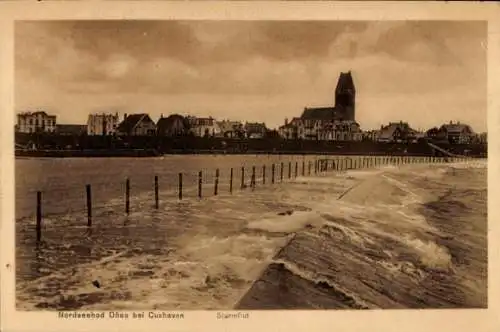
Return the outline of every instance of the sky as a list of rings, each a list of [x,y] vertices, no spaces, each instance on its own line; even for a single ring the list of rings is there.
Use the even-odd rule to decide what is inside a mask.
[[[134,113],[149,113],[154,120],[172,113],[265,123],[272,128],[282,125],[286,119],[299,116],[305,107],[328,106],[334,104],[334,91],[339,73],[351,70],[356,88],[356,120],[364,130],[375,129],[391,121],[407,121],[414,129],[427,129],[453,120],[469,124],[477,132],[486,131],[487,111],[486,77],[487,49],[487,23],[479,21],[173,21],[17,21],[15,27],[15,112],[42,110],[57,115],[57,123],[85,124],[89,113],[103,112]]]

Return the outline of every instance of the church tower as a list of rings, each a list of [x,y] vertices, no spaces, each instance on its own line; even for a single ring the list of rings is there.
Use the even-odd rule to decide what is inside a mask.
[[[351,75],[351,71],[345,73],[341,72],[338,81],[335,92],[335,108],[337,112],[342,114],[342,120],[348,120],[355,121],[355,88],[353,80]]]

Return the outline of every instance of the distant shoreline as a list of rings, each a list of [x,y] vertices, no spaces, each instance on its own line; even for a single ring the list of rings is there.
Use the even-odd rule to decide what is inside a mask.
[[[351,156],[397,156],[430,157],[434,156],[439,157],[433,153],[405,151],[393,151],[389,152],[385,151],[290,151],[248,151],[206,150],[173,150],[162,152],[156,150],[144,149],[121,149],[119,150],[39,150],[25,151],[19,150],[14,153],[16,158],[106,158],[121,157],[139,157],[143,158],[152,157],[159,157],[169,155],[306,155]],[[470,155],[470,157],[487,157],[479,155]]]
[[[226,138],[179,137],[133,136],[128,137],[70,136],[35,134],[31,135],[17,133],[16,140],[16,157],[42,157],[53,158],[76,157],[152,157],[173,154],[186,154],[190,155],[201,154],[236,155],[262,154],[269,155],[348,155],[411,156],[445,156],[439,150],[448,151],[453,154],[485,157],[487,153],[487,144],[453,144],[445,142],[435,142],[431,140],[421,140],[413,143],[403,142],[349,141],[288,140],[276,138],[244,139]],[[434,144],[433,149],[428,143]]]

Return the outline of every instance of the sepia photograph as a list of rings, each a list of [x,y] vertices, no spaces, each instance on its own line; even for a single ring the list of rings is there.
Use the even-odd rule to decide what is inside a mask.
[[[487,21],[343,21],[65,20],[61,21],[16,21],[14,26],[15,180],[15,235],[16,309],[24,311],[99,310],[398,309],[487,308],[488,281],[487,248]]]
[[[500,23],[488,4],[456,3],[365,2],[129,1],[46,1],[0,5],[0,203],[1,331],[131,331],[165,329],[175,331],[352,331],[493,331],[499,328],[499,238],[496,208],[499,147],[495,127],[500,121]]]

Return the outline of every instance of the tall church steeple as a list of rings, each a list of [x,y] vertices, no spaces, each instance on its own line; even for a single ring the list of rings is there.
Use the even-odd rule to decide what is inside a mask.
[[[341,72],[338,81],[335,92],[335,108],[337,111],[342,113],[342,119],[347,120],[355,121],[355,97],[356,93],[354,84],[350,70],[346,73]]]

